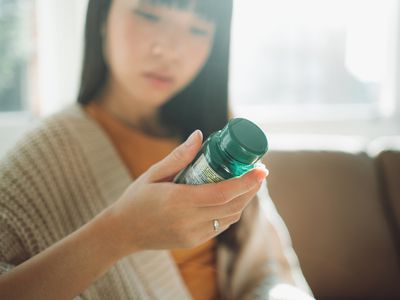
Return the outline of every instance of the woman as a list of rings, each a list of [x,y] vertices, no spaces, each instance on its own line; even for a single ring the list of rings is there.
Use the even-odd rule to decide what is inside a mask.
[[[86,43],[79,103],[45,120],[24,138],[6,158],[0,168],[0,205],[1,209],[0,258],[4,274],[0,276],[0,299],[68,299],[78,296],[87,299],[280,299],[280,291],[292,295],[283,299],[307,299],[310,291],[302,275],[286,232],[267,193],[265,184],[266,170],[257,168],[240,177],[214,184],[191,186],[171,183],[172,178],[193,159],[200,148],[204,137],[224,126],[228,119],[227,95],[230,23],[232,6],[231,0],[113,0],[89,1],[86,29]],[[213,227],[213,219],[219,220],[220,229]]]

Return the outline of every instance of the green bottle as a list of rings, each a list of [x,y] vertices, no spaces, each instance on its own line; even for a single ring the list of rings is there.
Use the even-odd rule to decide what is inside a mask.
[[[193,161],[184,169],[176,175],[173,182],[188,184],[203,184],[222,181],[231,178],[240,176],[258,165],[261,158],[268,151],[268,141],[263,131],[255,123],[243,118],[235,118],[230,120],[222,130],[212,133],[204,143]]]

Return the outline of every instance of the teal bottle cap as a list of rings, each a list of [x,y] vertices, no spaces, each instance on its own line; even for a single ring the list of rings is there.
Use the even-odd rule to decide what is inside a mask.
[[[253,164],[263,156],[268,151],[268,141],[266,136],[262,130],[254,123],[244,118],[235,118],[230,120],[226,126],[221,131],[220,136],[221,146],[222,150],[228,153],[231,157],[240,162],[246,164]]]

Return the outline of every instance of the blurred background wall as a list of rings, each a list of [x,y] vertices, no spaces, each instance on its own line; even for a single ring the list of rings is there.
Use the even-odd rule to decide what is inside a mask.
[[[400,55],[399,46],[400,12],[398,0],[247,0],[236,1],[233,21],[230,96],[235,115],[250,118],[263,127],[272,140],[271,147],[286,148],[301,144],[308,147],[318,147],[327,143],[335,144],[335,138],[351,137],[348,141],[354,147],[376,137],[400,133],[400,106],[399,85]],[[85,11],[87,0],[0,0],[0,156],[38,116],[48,115],[75,101],[79,80]]]
[[[0,0],[0,156],[39,118],[52,113],[73,102],[76,96],[79,82],[80,66],[82,54],[83,31],[87,1],[77,0],[63,1],[55,0]]]

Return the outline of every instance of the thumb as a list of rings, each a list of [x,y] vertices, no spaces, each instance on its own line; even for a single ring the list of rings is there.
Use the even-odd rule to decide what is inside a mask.
[[[166,157],[162,160],[152,166],[148,171],[148,181],[153,182],[167,181],[172,180],[175,175],[182,169],[189,165],[195,157],[200,149],[202,144],[203,136],[201,130],[196,130],[191,134],[187,140],[176,148]]]

